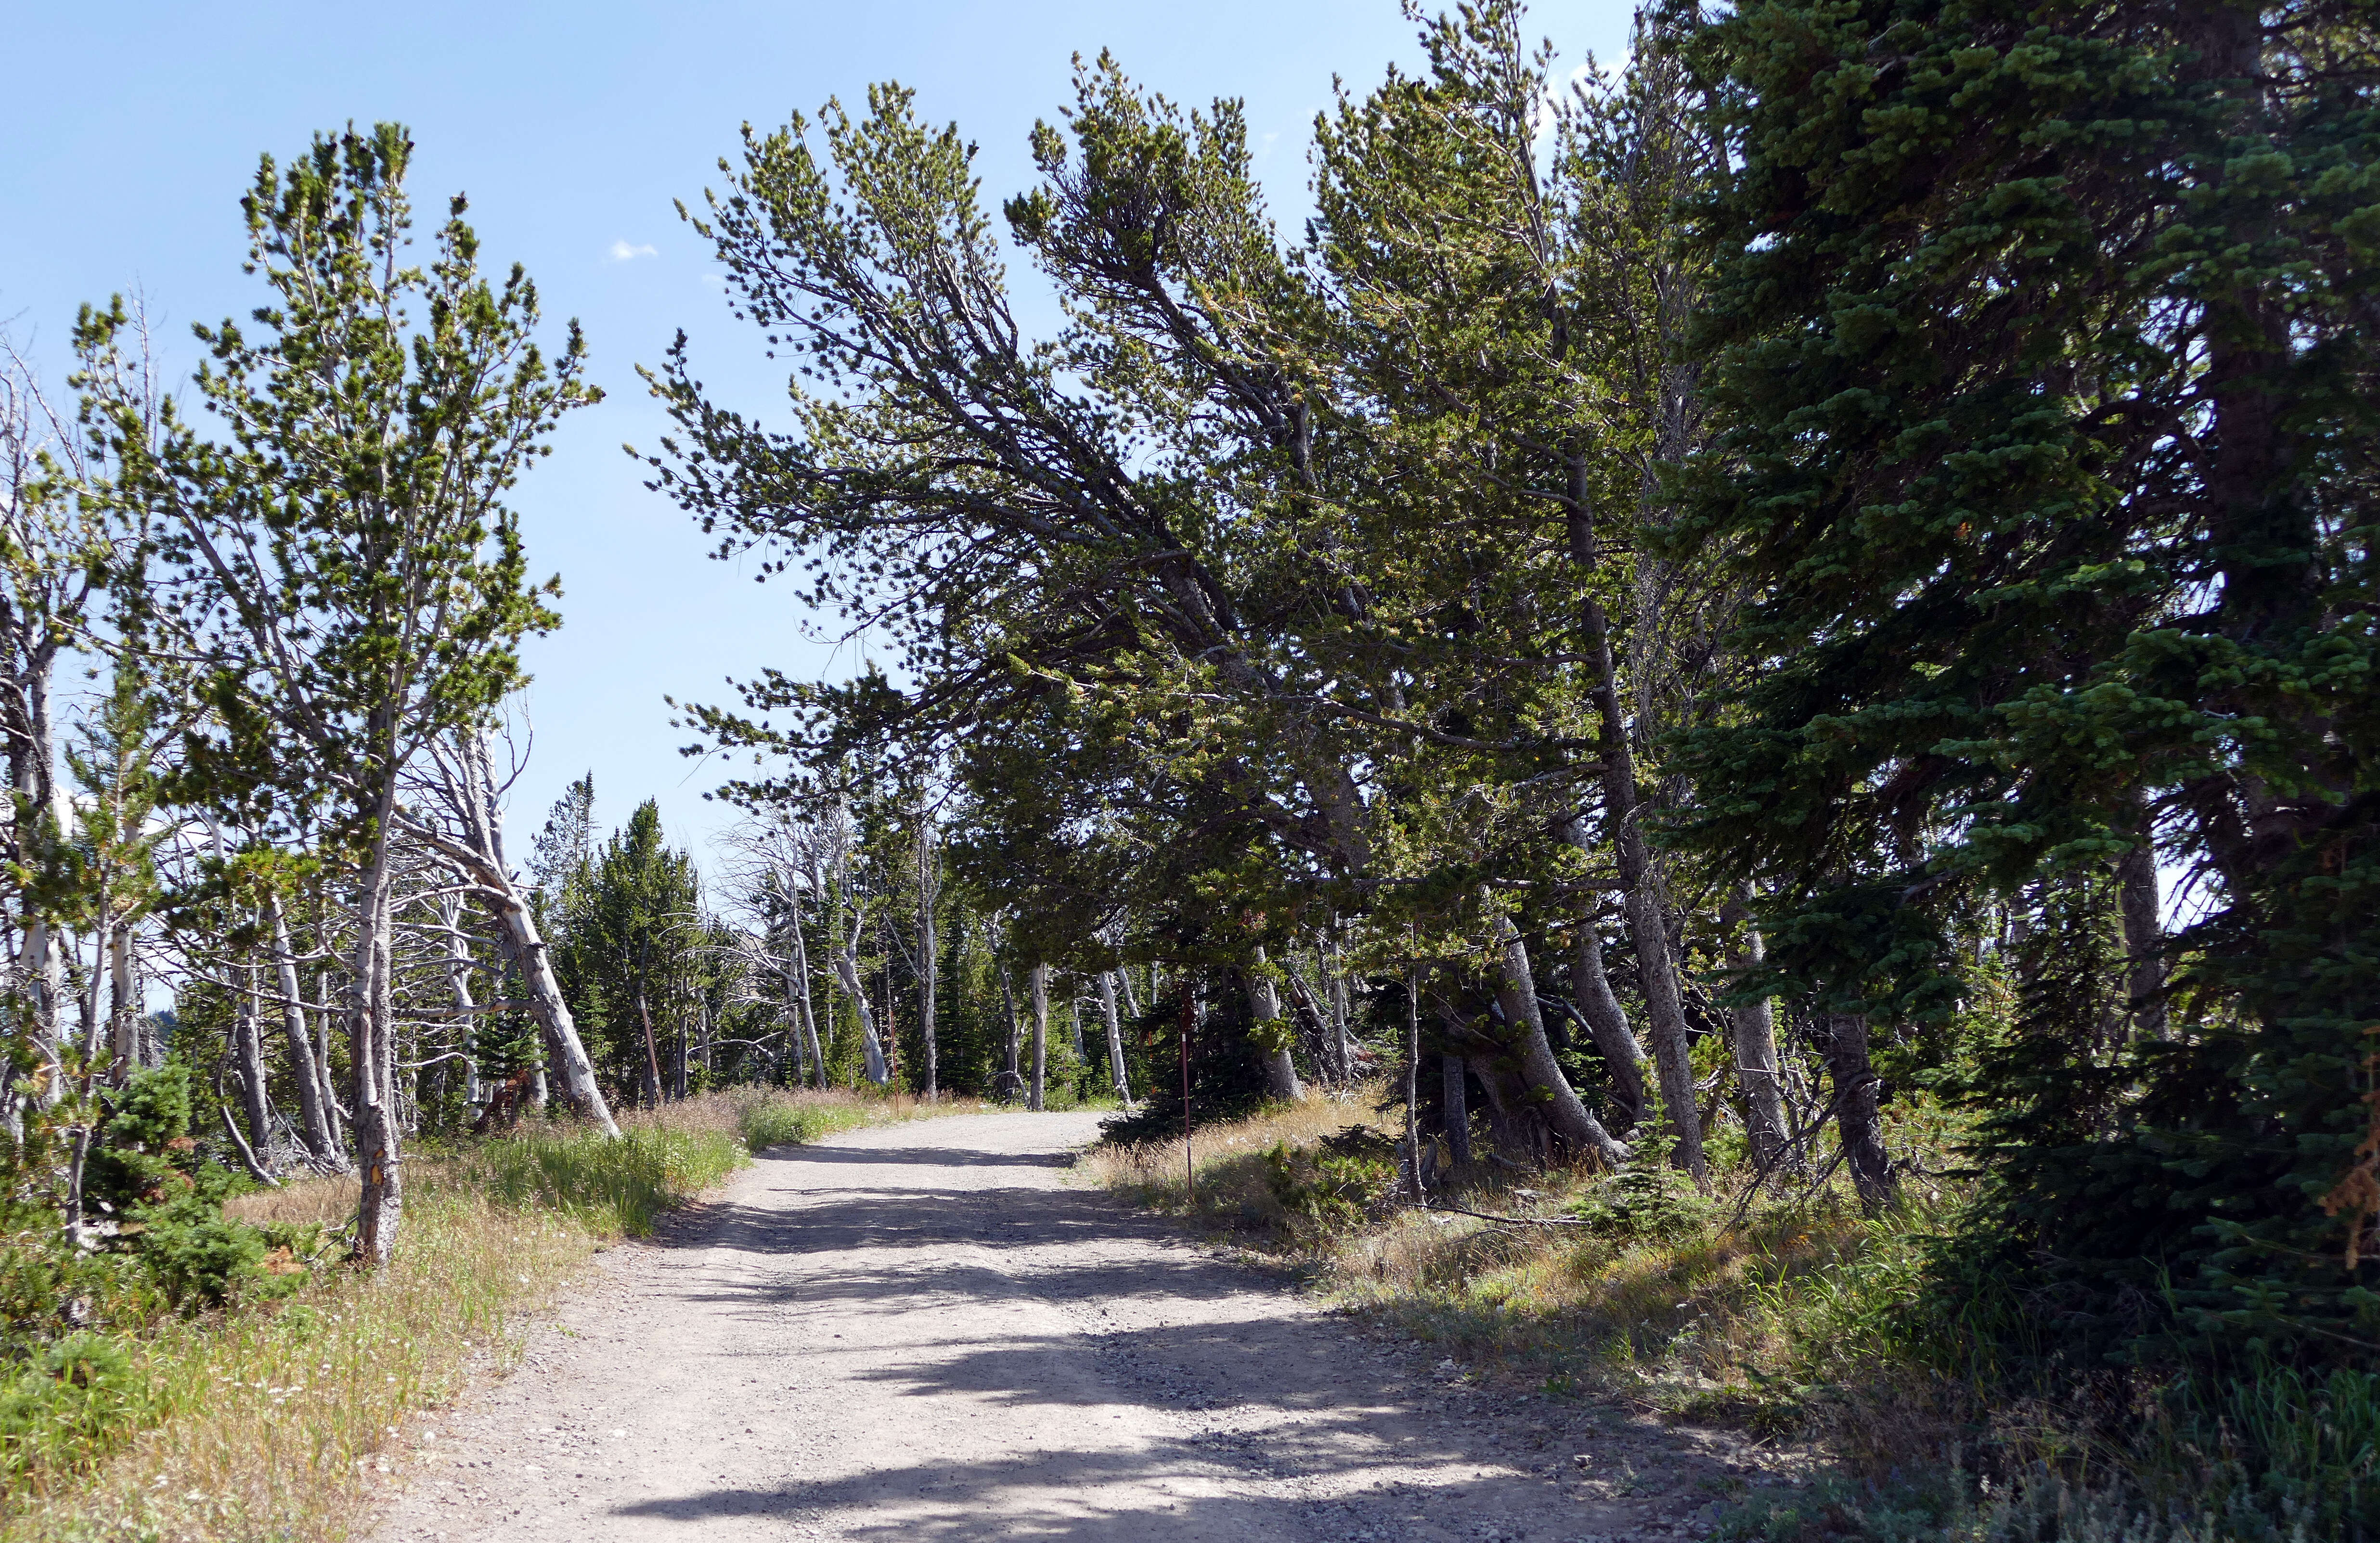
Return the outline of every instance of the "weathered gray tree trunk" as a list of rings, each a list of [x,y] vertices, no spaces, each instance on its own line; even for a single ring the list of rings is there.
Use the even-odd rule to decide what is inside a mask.
[[[853,925],[832,957],[836,971],[846,994],[854,1003],[861,1032],[865,1072],[869,1081],[882,1087],[889,1081],[889,1072],[874,1016],[867,1002],[857,967],[858,926]]]
[[[1342,1078],[1352,1082],[1357,1075],[1357,1051],[1351,1030],[1346,972],[1343,954],[1334,945],[1324,957],[1332,1023]]]
[[[254,965],[243,965],[239,967],[242,983],[233,1020],[231,1051],[249,1143],[269,1172],[270,1169],[271,1124],[259,1015],[261,1005]]]
[[[501,821],[494,804],[492,770],[484,739],[478,733],[464,733],[455,738],[455,756],[437,758],[441,774],[435,790],[462,833],[458,841],[419,818],[408,821],[415,833],[458,868],[492,920],[499,954],[523,982],[533,1015],[542,1027],[573,1105],[609,1136],[618,1136],[618,1127],[592,1072],[591,1063],[552,968],[550,953],[527,899],[505,859]]]
[[[301,1136],[316,1167],[332,1172],[345,1171],[346,1164],[329,1121],[322,1092],[322,1079],[313,1053],[287,917],[278,894],[266,900],[279,992],[282,1000],[282,1021],[293,1083],[298,1098]]]
[[[119,1085],[143,1064],[140,1037],[142,1004],[136,977],[131,926],[119,922],[109,929],[107,946],[111,989],[109,1022],[110,1079]]]
[[[334,1014],[328,1006],[334,1001],[330,989],[333,972],[327,967],[318,968],[315,1001],[319,1005],[316,1022],[315,1061],[324,1116],[335,1148],[344,1165],[346,1160],[346,1137],[342,1123],[346,1112],[337,1100],[334,1068]]]
[[[392,789],[382,800],[373,854],[359,879],[349,1011],[349,1038],[356,1084],[354,1129],[361,1180],[357,1257],[379,1268],[392,1257],[402,1220],[404,1195],[401,1121],[395,1095],[390,937],[390,874],[387,853],[387,820],[395,802]]]
[[[1269,1034],[1278,1044],[1264,1049],[1269,1091],[1273,1098],[1290,1101],[1301,1100],[1305,1095],[1290,1049],[1289,1039],[1280,1025],[1282,1014],[1278,991],[1267,967],[1266,951],[1260,946],[1254,951],[1254,967],[1244,972],[1250,1012],[1259,1033]]]
[[[1665,1112],[1675,1139],[1671,1161],[1703,1183],[1706,1171],[1682,1001],[1655,875],[1640,827],[1635,762],[1628,725],[1621,705],[1608,615],[1590,591],[1580,601],[1594,671],[1591,693],[1598,716],[1605,833],[1612,844],[1622,887],[1623,907],[1647,1009],[1648,1031]],[[1592,520],[1587,462],[1580,456],[1572,465],[1571,538],[1573,561],[1590,576],[1600,563]]]
[[[1100,971],[1098,981],[1105,1026],[1111,1086],[1121,1104],[1128,1111],[1132,1106],[1118,1007],[1115,972]]]
[[[1864,1207],[1874,1213],[1890,1203],[1895,1183],[1882,1133],[1880,1115],[1880,1084],[1870,1065],[1868,1020],[1861,1014],[1833,1014],[1828,1016],[1829,1032],[1826,1057],[1833,1087],[1836,1116],[1844,1161]]]
[[[1644,1118],[1647,1103],[1646,1087],[1647,1057],[1627,1021],[1625,1012],[1609,982],[1603,957],[1601,942],[1596,921],[1590,917],[1580,921],[1572,969],[1573,996],[1592,1037],[1611,1072],[1613,1099],[1620,1118],[1616,1123],[1623,1135]]]
[[[1050,970],[1046,964],[1035,963],[1027,973],[1032,1017],[1031,1070],[1028,1108],[1036,1112],[1046,1108],[1046,1060],[1049,1010],[1048,987]]]
[[[1543,1114],[1551,1129],[1575,1151],[1593,1151],[1606,1165],[1616,1169],[1627,1162],[1628,1148],[1613,1138],[1581,1100],[1554,1059],[1545,1028],[1524,942],[1508,916],[1498,918],[1501,977],[1497,994],[1509,1030],[1519,1041],[1515,1046],[1523,1074],[1533,1092],[1543,1101]]]
[[[920,987],[920,1029],[925,1063],[924,1094],[930,1102],[938,1098],[938,1054],[936,1020],[939,965],[935,910],[941,888],[930,816],[921,814],[918,835],[918,969]]]
[[[789,924],[792,935],[794,966],[799,978],[799,1028],[807,1041],[811,1075],[816,1087],[822,1090],[828,1086],[828,1075],[814,1004],[811,970],[808,960],[806,938],[797,900],[789,906]]]
[[[994,967],[1002,993],[1004,1019],[1003,1069],[1001,1081],[1002,1100],[1015,1098],[1025,1090],[1020,1066],[1022,1034],[1016,1005],[1005,965],[995,959]]]
[[[475,1120],[485,1097],[476,1055],[470,1048],[475,1031],[475,1003],[468,976],[473,964],[468,942],[462,935],[462,918],[458,897],[447,894],[440,899],[441,917],[445,928],[444,951],[449,990],[457,1017],[466,1080],[466,1101],[468,1116]]]
[[[1773,1008],[1768,998],[1730,1009],[1730,1021],[1738,1080],[1742,1090],[1751,1153],[1757,1170],[1775,1171],[1788,1161],[1790,1136],[1774,1031]],[[1750,886],[1744,885],[1726,910],[1724,919],[1735,925],[1729,963],[1739,975],[1758,969],[1765,960],[1764,940],[1749,914]]]

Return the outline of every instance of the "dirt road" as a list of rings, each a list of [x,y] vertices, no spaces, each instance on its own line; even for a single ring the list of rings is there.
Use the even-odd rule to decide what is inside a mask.
[[[1690,1535],[1728,1469],[1725,1453],[1607,1410],[1470,1391],[1426,1350],[1377,1336],[1092,1191],[1063,1183],[1072,1149],[1094,1135],[1095,1116],[998,1114],[918,1121],[770,1153],[653,1244],[612,1250],[598,1280],[533,1333],[519,1368],[422,1428],[399,1468],[380,1543],[501,1538],[506,1543],[1032,1538],[1175,1540],[1591,1539]]]

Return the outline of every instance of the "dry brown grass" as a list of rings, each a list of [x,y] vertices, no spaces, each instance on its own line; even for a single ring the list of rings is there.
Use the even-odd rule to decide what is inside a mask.
[[[1824,1415],[1852,1445],[1884,1454],[1937,1403],[1940,1385],[1893,1311],[1917,1286],[1919,1217],[1905,1214],[1870,1221],[1837,1188],[1761,1200],[1733,1227],[1730,1205],[1688,1199],[1677,1224],[1633,1236],[1627,1227],[1521,1227],[1390,1202],[1322,1228],[1298,1224],[1277,1201],[1264,1154],[1280,1143],[1309,1149],[1353,1123],[1398,1137],[1397,1116],[1376,1114],[1377,1089],[1339,1103],[1316,1100],[1196,1134],[1197,1205],[1188,1205],[1179,1142],[1092,1149],[1081,1166],[1089,1178],[1136,1200],[1272,1252],[1293,1251],[1317,1269],[1319,1287],[1338,1303],[1391,1321],[1488,1375],[1523,1379],[1742,1420],[1776,1431],[1807,1428],[1813,1413],[1803,1395],[1811,1384],[1861,1385],[1876,1395],[1865,1404],[1836,1403]],[[1447,1197],[1469,1211],[1566,1219],[1610,1195],[1616,1178],[1586,1167],[1528,1174],[1483,1164],[1459,1176]],[[1714,1188],[1732,1197],[1726,1176]]]
[[[1196,1129],[1191,1145],[1196,1177],[1196,1206],[1191,1206],[1181,1140],[1093,1147],[1078,1160],[1077,1171],[1094,1183],[1126,1195],[1139,1203],[1214,1229],[1239,1232],[1254,1243],[1300,1246],[1313,1234],[1293,1227],[1269,1176],[1264,1154],[1280,1145],[1309,1150],[1351,1126],[1362,1126],[1392,1137],[1400,1134],[1392,1117],[1378,1113],[1378,1087],[1358,1087],[1345,1094],[1312,1097],[1294,1104],[1276,1104],[1248,1120]]]

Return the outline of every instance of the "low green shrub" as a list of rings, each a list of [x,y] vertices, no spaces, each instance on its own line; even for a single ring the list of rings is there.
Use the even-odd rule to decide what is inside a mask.
[[[120,1446],[138,1427],[140,1411],[149,1400],[150,1390],[126,1343],[109,1335],[84,1330],[74,1332],[49,1345],[0,1386],[0,1474],[20,1473],[38,1464],[66,1461],[89,1462]]]
[[[1590,1185],[1574,1200],[1570,1212],[1585,1223],[1581,1230],[1586,1235],[1622,1242],[1679,1242],[1703,1233],[1716,1222],[1720,1203],[1698,1190],[1689,1176],[1659,1162],[1658,1157],[1653,1162],[1634,1164]]]
[[[1345,1132],[1313,1148],[1280,1140],[1263,1153],[1266,1185],[1294,1233],[1313,1237],[1363,1222],[1375,1209],[1396,1182],[1393,1145],[1370,1131],[1350,1127],[1369,1141],[1352,1140]]]

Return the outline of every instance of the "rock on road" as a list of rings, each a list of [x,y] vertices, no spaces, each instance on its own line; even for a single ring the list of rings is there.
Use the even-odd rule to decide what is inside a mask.
[[[520,1367],[420,1428],[377,1532],[379,1542],[639,1543],[681,1540],[1068,1538],[1088,1540],[1564,1539],[1690,1534],[1726,1459],[1615,1415],[1439,1385],[1426,1351],[1366,1335],[1267,1276],[1200,1248],[1167,1224],[1063,1179],[1075,1148],[1094,1136],[1097,1115],[1011,1113],[931,1118],[770,1151],[655,1243],[611,1250],[593,1282],[531,1333]]]

